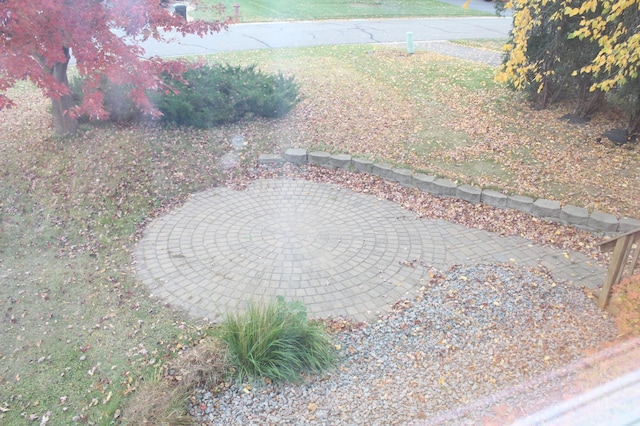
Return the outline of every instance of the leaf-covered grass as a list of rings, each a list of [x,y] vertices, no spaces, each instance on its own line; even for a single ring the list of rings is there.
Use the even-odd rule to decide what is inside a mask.
[[[291,113],[275,126],[267,122],[254,122],[245,127],[249,145],[267,152],[298,146],[362,156],[374,160],[390,162],[477,186],[502,189],[506,192],[558,200],[565,203],[625,216],[640,217],[640,197],[637,191],[637,172],[640,159],[638,144],[618,148],[601,135],[605,130],[625,126],[618,111],[602,111],[584,125],[569,124],[559,118],[570,112],[571,105],[561,105],[542,111],[532,109],[521,95],[494,83],[494,68],[425,51],[408,55],[401,50],[383,46],[330,46],[296,49],[237,52],[218,56],[214,59],[240,64],[257,63],[263,68],[295,75],[300,87],[303,100]]]
[[[224,141],[204,132],[159,129],[153,126],[120,127],[108,125],[93,127],[71,138],[52,139],[48,105],[31,86],[23,85],[14,91],[21,102],[19,107],[1,112],[0,168],[2,175],[0,186],[0,307],[2,311],[0,335],[0,424],[24,424],[27,419],[49,415],[49,424],[72,424],[72,418],[107,423],[112,420],[120,401],[135,390],[157,363],[189,342],[196,333],[194,324],[150,297],[147,289],[136,281],[131,250],[135,242],[138,226],[154,212],[178,203],[191,192],[217,184],[219,175],[216,169],[217,160],[224,149]]]
[[[53,138],[49,105],[31,85],[21,84],[11,92],[20,106],[0,113],[0,424],[25,424],[31,415],[41,418],[51,411],[47,425],[72,424],[74,418],[109,424],[118,413],[119,403],[128,399],[144,382],[152,378],[156,366],[194,342],[199,333],[198,324],[151,297],[147,288],[136,280],[132,253],[140,228],[148,220],[182,202],[191,193],[223,183],[225,177],[218,169],[220,155],[230,150],[233,136],[243,134],[247,143],[246,162],[251,163],[258,153],[279,152],[291,146],[350,153],[411,167],[464,182],[538,196],[618,214],[640,217],[639,153],[637,145],[624,149],[599,138],[603,129],[616,126],[604,112],[586,125],[571,125],[557,119],[568,111],[564,106],[546,111],[531,110],[518,96],[494,83],[492,68],[421,51],[411,56],[390,47],[343,46],[244,52],[218,56],[211,60],[245,65],[255,63],[265,71],[279,71],[296,77],[303,99],[284,119],[243,121],[207,131],[170,129],[151,124],[86,126],[80,134],[64,139]]]
[[[211,7],[221,3],[225,5],[225,15],[234,16],[235,12],[233,5],[239,4],[240,23],[254,22],[302,20],[381,18],[432,17],[488,16],[486,13],[464,8],[435,0],[362,0],[354,1],[332,0],[313,0],[309,1],[283,0],[274,1],[258,0],[231,1],[201,0],[198,8],[189,13],[191,17],[211,20],[217,17],[216,11]]]
[[[219,331],[219,337],[227,344],[230,363],[235,367],[235,375],[240,381],[265,378],[275,381],[285,381],[294,382],[299,381],[303,372],[321,372],[333,365],[336,359],[333,346],[321,323],[307,321],[306,308],[299,302],[287,302],[281,297],[277,301],[266,304],[251,303],[245,312],[228,314]]]

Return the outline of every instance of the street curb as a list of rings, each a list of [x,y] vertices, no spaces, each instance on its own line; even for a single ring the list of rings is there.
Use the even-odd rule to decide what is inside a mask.
[[[640,227],[640,219],[624,217],[620,219],[613,215],[595,210],[590,213],[584,208],[571,205],[562,206],[559,201],[516,195],[508,195],[492,189],[484,189],[465,184],[459,185],[451,180],[416,172],[405,168],[394,168],[391,164],[382,162],[374,163],[364,158],[355,158],[348,154],[332,154],[319,151],[308,152],[301,148],[290,148],[285,151],[284,156],[273,154],[261,154],[258,159],[258,165],[272,165],[287,162],[300,165],[309,164],[334,169],[341,169],[355,172],[372,174],[391,182],[396,182],[406,187],[413,187],[436,196],[456,198],[474,204],[480,203],[502,209],[514,209],[538,217],[588,230],[606,233],[627,232]]]

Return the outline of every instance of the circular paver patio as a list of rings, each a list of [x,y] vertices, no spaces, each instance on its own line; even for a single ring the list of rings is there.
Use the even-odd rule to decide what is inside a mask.
[[[263,180],[253,183],[247,191],[218,188],[197,195],[176,211],[159,219],[150,225],[139,245],[137,255],[140,277],[151,286],[156,295],[185,308],[194,314],[212,319],[229,309],[242,309],[249,300],[260,301],[278,296],[302,301],[312,316],[342,315],[357,319],[371,318],[375,312],[387,309],[390,304],[411,294],[419,285],[425,271],[424,267],[408,266],[411,259],[445,259],[441,243],[432,241],[432,233],[425,232],[424,225],[411,213],[390,202],[350,191],[334,185],[297,180]]]
[[[181,207],[151,223],[145,231],[136,251],[138,277],[149,286],[154,295],[193,314],[213,321],[229,310],[242,310],[249,301],[261,302],[283,295],[287,300],[301,300],[313,317],[344,316],[357,320],[370,320],[399,300],[412,297],[428,280],[428,265],[442,268],[454,263],[509,261],[528,266],[544,265],[567,278],[601,280],[603,271],[579,253],[572,253],[569,259],[556,249],[535,246],[522,238],[504,237],[442,221],[421,220],[395,203],[333,185],[302,180],[273,179],[254,181],[246,191],[218,188],[195,195]]]

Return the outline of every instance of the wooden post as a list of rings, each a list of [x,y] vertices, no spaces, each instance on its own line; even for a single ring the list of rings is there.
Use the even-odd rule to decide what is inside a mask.
[[[636,229],[610,240],[604,241],[598,244],[602,252],[613,251],[613,255],[609,266],[604,284],[598,300],[598,307],[605,309],[609,301],[611,288],[619,282],[622,277],[629,254],[632,258],[628,271],[628,275],[632,275],[638,262],[640,254],[640,229]],[[634,242],[636,246],[634,250],[633,246]]]
[[[640,240],[638,240],[636,244],[636,247],[633,253],[632,258],[631,265],[629,269],[628,276],[632,276],[634,272],[638,262],[638,260],[640,256]]]
[[[598,306],[603,309],[605,309],[609,300],[611,287],[615,284],[619,282],[627,259],[629,246],[632,239],[628,236],[624,236],[616,241],[614,251],[604,284],[598,300]]]

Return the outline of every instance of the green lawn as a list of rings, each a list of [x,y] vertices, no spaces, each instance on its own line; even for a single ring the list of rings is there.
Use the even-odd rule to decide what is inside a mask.
[[[364,0],[356,1],[334,0],[314,0],[310,1],[288,0],[246,0],[230,1],[222,1],[226,8],[224,14],[234,16],[234,4],[239,4],[240,22],[252,22],[300,20],[346,19],[369,18],[430,17],[441,17],[486,16],[486,13],[463,8],[434,0]],[[201,0],[199,8],[189,12],[191,17],[205,19],[214,19],[216,14],[211,7],[220,3],[218,0]]]

